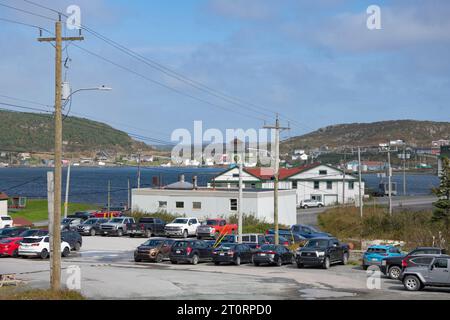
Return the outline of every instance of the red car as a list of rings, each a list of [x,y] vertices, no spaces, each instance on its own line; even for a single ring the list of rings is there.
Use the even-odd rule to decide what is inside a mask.
[[[5,256],[18,257],[18,251],[20,244],[20,242],[24,239],[21,237],[16,237],[14,238],[8,238],[0,240],[0,256]]]

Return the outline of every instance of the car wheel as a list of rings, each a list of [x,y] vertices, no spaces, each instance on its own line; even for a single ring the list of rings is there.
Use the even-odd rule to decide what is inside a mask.
[[[253,262],[254,266],[258,266],[261,264],[258,262],[254,262],[256,261]]]
[[[318,207],[319,208],[323,207],[323,205],[321,204],[319,204]]]
[[[135,235],[130,233],[129,236],[130,238],[134,238],[135,236]]]
[[[70,249],[67,247],[66,246],[63,250],[62,255],[64,257],[68,257],[70,254]]]
[[[400,276],[401,272],[401,268],[397,266],[392,266],[389,270],[388,275],[390,279],[397,280]]]
[[[171,260],[172,265],[173,264],[177,264],[178,262],[175,260]]]
[[[49,255],[48,251],[45,249],[43,249],[40,254],[40,258],[43,259],[47,259]]]
[[[236,257],[235,264],[236,266],[240,266],[241,264],[241,259],[238,255],[238,257]]]
[[[301,263],[297,263],[297,266],[299,269],[304,267],[305,266]]]
[[[120,228],[117,232],[117,236],[120,237],[124,236],[123,235],[123,230],[121,229]]]
[[[96,235],[96,231],[93,227],[90,231],[90,236],[95,236]]]
[[[330,261],[329,257],[325,257],[323,264],[322,268],[323,267],[325,269],[329,269],[331,264],[330,265]]]
[[[276,262],[276,265],[279,267],[281,267],[283,263],[282,262],[281,256],[280,258],[279,256]]]
[[[183,232],[183,238],[188,238],[188,232],[189,231],[185,230]]]
[[[342,265],[347,265],[349,259],[349,255],[348,253],[344,253],[342,259]]]
[[[403,283],[406,290],[411,291],[418,291],[422,289],[422,285],[420,281],[416,276],[412,275],[409,275],[404,278]]]
[[[81,247],[81,245],[78,241],[75,245],[74,250],[76,251],[80,251]]]
[[[19,256],[18,249],[14,250],[14,252],[12,253],[12,257],[15,258],[17,258]]]
[[[199,261],[198,255],[196,254],[194,254],[192,258],[192,263],[193,265],[197,265]]]
[[[220,262],[217,261],[213,263],[216,265],[220,265]]]
[[[303,205],[303,209],[308,209],[308,206],[305,205],[304,207]]]
[[[163,255],[160,253],[158,253],[156,257],[156,261],[157,263],[161,263],[163,260]]]
[[[366,265],[362,265],[362,269],[365,270],[369,269],[368,268],[368,266]]]

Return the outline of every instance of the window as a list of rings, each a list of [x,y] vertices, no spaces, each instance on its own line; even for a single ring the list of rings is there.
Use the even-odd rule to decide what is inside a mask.
[[[251,183],[251,188],[256,189],[256,183]]]
[[[197,224],[198,223],[197,219],[190,219],[188,223],[191,224]]]
[[[431,257],[418,257],[420,258],[416,258],[409,260],[416,265],[427,266],[429,266],[433,258]]]
[[[314,189],[320,189],[320,182],[318,181],[314,181]]]
[[[184,202],[176,202],[176,208],[184,208]]]
[[[161,208],[166,209],[167,207],[167,201],[159,201],[159,208]]]
[[[237,211],[238,207],[237,199],[230,199],[230,210],[233,211]]]
[[[436,268],[442,269],[446,269],[448,266],[448,261],[447,259],[439,258],[440,259],[436,259],[433,265]]]
[[[355,182],[352,181],[348,182],[348,188],[349,190],[353,190],[354,188],[354,183]]]
[[[201,209],[202,207],[202,206],[201,202],[193,202],[193,209]]]
[[[319,175],[327,175],[327,170],[319,170]]]
[[[232,177],[235,178],[239,178],[239,174],[233,174]]]
[[[298,187],[298,182],[297,181],[293,181],[292,183],[292,187],[293,189],[297,189]]]
[[[391,253],[395,253],[400,254],[401,253],[399,249],[397,248],[392,248],[388,251]]]
[[[329,190],[333,188],[333,182],[331,181],[327,181],[327,189]]]

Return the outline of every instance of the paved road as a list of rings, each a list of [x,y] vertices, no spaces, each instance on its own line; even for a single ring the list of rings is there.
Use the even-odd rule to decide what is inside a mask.
[[[432,203],[436,201],[436,197],[432,196],[419,196],[409,197],[400,196],[398,197],[394,197],[392,202],[394,211],[398,211],[406,209],[413,211],[417,211],[424,210],[432,208]],[[317,225],[317,218],[318,214],[330,208],[329,206],[324,208],[298,209],[297,214],[297,223],[305,224],[310,225]],[[387,196],[382,198],[374,198],[374,202],[366,202],[365,205],[368,206],[375,204],[378,205],[388,205],[388,200]]]
[[[89,237],[84,237],[84,245],[81,252],[72,254],[69,258],[63,259],[63,284],[67,279],[66,269],[73,265],[81,267],[81,289],[83,294],[92,299],[251,299],[263,300],[268,299],[434,299],[450,299],[450,289],[430,289],[417,293],[405,292],[400,282],[381,278],[381,289],[372,290],[367,289],[367,274],[357,266],[334,266],[329,270],[305,268],[299,269],[292,265],[280,267],[244,265],[238,267],[225,265],[217,266],[211,263],[203,263],[196,266],[186,264],[176,265],[165,262],[161,264],[145,263],[135,263],[132,258],[134,248],[145,240],[141,239]],[[2,258],[0,264],[0,273],[19,273],[18,277],[24,280],[28,286],[39,288],[48,287],[49,271],[49,262],[36,259],[22,259]]]

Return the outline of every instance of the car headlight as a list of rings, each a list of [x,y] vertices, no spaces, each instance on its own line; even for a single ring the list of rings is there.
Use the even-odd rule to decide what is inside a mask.
[[[320,257],[324,256],[325,254],[325,252],[321,251],[323,252],[317,252],[317,256]]]

